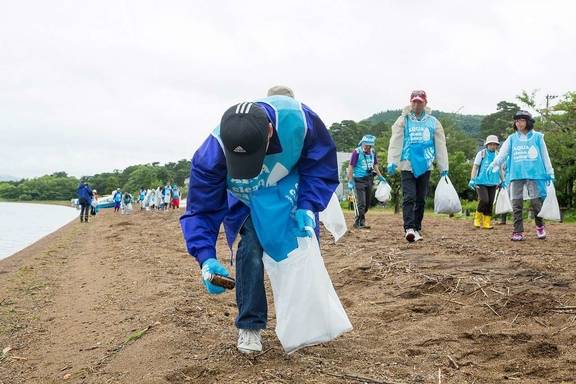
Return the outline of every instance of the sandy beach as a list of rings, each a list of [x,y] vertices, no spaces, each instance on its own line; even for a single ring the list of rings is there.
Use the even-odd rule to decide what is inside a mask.
[[[105,210],[88,224],[73,222],[0,263],[0,352],[0,384],[41,383],[416,383],[576,383],[576,293],[575,224],[548,224],[549,240],[537,241],[529,223],[528,241],[517,243],[510,242],[511,225],[497,226],[493,231],[475,230],[469,220],[427,217],[424,221],[424,241],[408,245],[401,236],[401,216],[382,213],[368,213],[371,230],[349,232],[337,245],[324,231],[321,242],[326,265],[355,329],[332,342],[285,355],[274,333],[274,317],[271,305],[269,327],[263,334],[264,352],[255,356],[240,355],[235,348],[237,334],[233,322],[236,313],[234,292],[209,297],[202,286],[196,261],[186,253],[178,223],[182,211],[138,212],[125,216]],[[228,253],[222,234],[217,251],[227,259]]]

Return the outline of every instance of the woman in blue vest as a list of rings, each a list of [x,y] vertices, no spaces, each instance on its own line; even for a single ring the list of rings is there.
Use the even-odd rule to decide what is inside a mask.
[[[497,155],[497,149],[500,144],[497,135],[489,135],[485,141],[484,148],[478,152],[474,160],[469,183],[469,187],[475,190],[478,196],[478,205],[474,217],[474,226],[477,228],[492,229],[492,209],[497,187],[501,182],[501,173],[486,172],[490,165]]]
[[[421,232],[425,206],[425,201],[428,191],[430,174],[435,160],[439,168],[441,177],[448,175],[448,157],[444,130],[440,122],[431,114],[431,110],[427,106],[427,96],[424,90],[414,90],[410,97],[410,105],[404,108],[402,114],[396,121],[391,129],[392,133],[388,150],[388,174],[393,174],[399,169],[401,173],[401,181],[403,197],[403,214],[405,238],[409,243],[423,239]]]
[[[309,236],[311,230],[318,234],[317,213],[325,209],[339,183],[335,144],[321,119],[310,108],[288,96],[274,95],[255,102],[240,103],[228,109],[224,114],[219,125],[195,153],[192,159],[186,213],[179,219],[188,251],[200,263],[202,280],[209,294],[223,293],[225,289],[210,283],[210,276],[214,274],[228,275],[227,269],[217,259],[215,246],[222,223],[230,249],[240,234],[236,258],[236,299],[238,310],[235,324],[239,331],[237,347],[242,354],[262,351],[261,332],[267,325],[267,303],[264,283],[263,250],[276,261],[284,260],[290,252],[298,247],[298,237]]]
[[[385,181],[379,170],[377,157],[373,148],[375,144],[375,136],[368,134],[363,136],[357,147],[352,153],[347,172],[348,180],[348,187],[351,192],[355,193],[358,214],[355,220],[354,227],[359,229],[371,227],[365,224],[365,215],[371,204],[374,174],[378,175],[381,182]]]
[[[546,185],[554,181],[554,171],[542,133],[534,131],[534,119],[529,112],[521,110],[514,115],[514,125],[515,133],[509,136],[503,144],[499,153],[489,167],[488,172],[498,173],[501,165],[507,158],[506,171],[506,183],[510,185],[514,224],[514,229],[511,240],[516,241],[521,241],[525,239],[523,221],[523,201],[525,196],[530,200],[536,223],[536,234],[538,239],[546,239],[546,233],[543,220],[537,216],[542,206],[543,200],[546,196]]]

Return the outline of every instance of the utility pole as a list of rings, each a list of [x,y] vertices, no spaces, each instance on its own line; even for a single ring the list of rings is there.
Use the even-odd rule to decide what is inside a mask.
[[[545,97],[546,101],[545,120],[543,123],[546,123],[548,119],[549,115],[549,104],[550,100],[552,100],[558,97],[557,95],[553,95],[547,94]]]

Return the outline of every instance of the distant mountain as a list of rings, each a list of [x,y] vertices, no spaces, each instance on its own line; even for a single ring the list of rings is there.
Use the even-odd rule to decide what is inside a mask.
[[[5,181],[18,181],[21,179],[8,175],[4,175],[0,174],[0,182]]]
[[[480,115],[466,115],[432,110],[432,114],[440,120],[451,119],[455,121],[457,127],[458,127],[468,134],[473,137],[479,137],[481,122],[484,116]],[[367,122],[374,124],[380,123],[382,122],[388,125],[392,125],[401,113],[401,110],[388,110],[388,111],[376,113],[365,120]]]

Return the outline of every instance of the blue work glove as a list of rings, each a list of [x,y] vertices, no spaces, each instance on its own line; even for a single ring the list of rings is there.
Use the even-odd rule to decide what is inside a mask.
[[[213,258],[208,258],[202,265],[202,274],[203,282],[209,294],[220,294],[224,292],[225,288],[217,286],[211,283],[209,279],[211,274],[218,274],[224,276],[228,276],[229,274],[227,270],[217,259]]]
[[[380,175],[379,177],[378,175],[378,180],[381,182],[385,183],[387,182],[385,178],[383,177],[385,176]]]
[[[387,168],[387,172],[389,175],[393,175],[396,171],[397,170],[397,166],[398,165],[390,163],[392,164],[388,164]]]
[[[549,174],[548,176],[547,174],[546,180],[546,184],[549,185],[551,184],[549,183],[554,183],[555,181],[555,179],[554,174]]]
[[[476,186],[476,182],[475,179],[471,179],[468,184],[468,185],[470,189],[475,190]]]
[[[448,175],[448,170],[444,170],[446,171],[441,171],[440,173],[440,177],[447,177]]]
[[[309,210],[303,209],[297,209],[295,213],[295,217],[298,227],[301,232],[306,234],[307,237],[312,237],[312,233],[316,227],[315,216],[313,212]]]
[[[354,182],[351,180],[349,180],[347,186],[348,184],[348,189],[351,190],[353,190],[355,186],[354,187]]]

